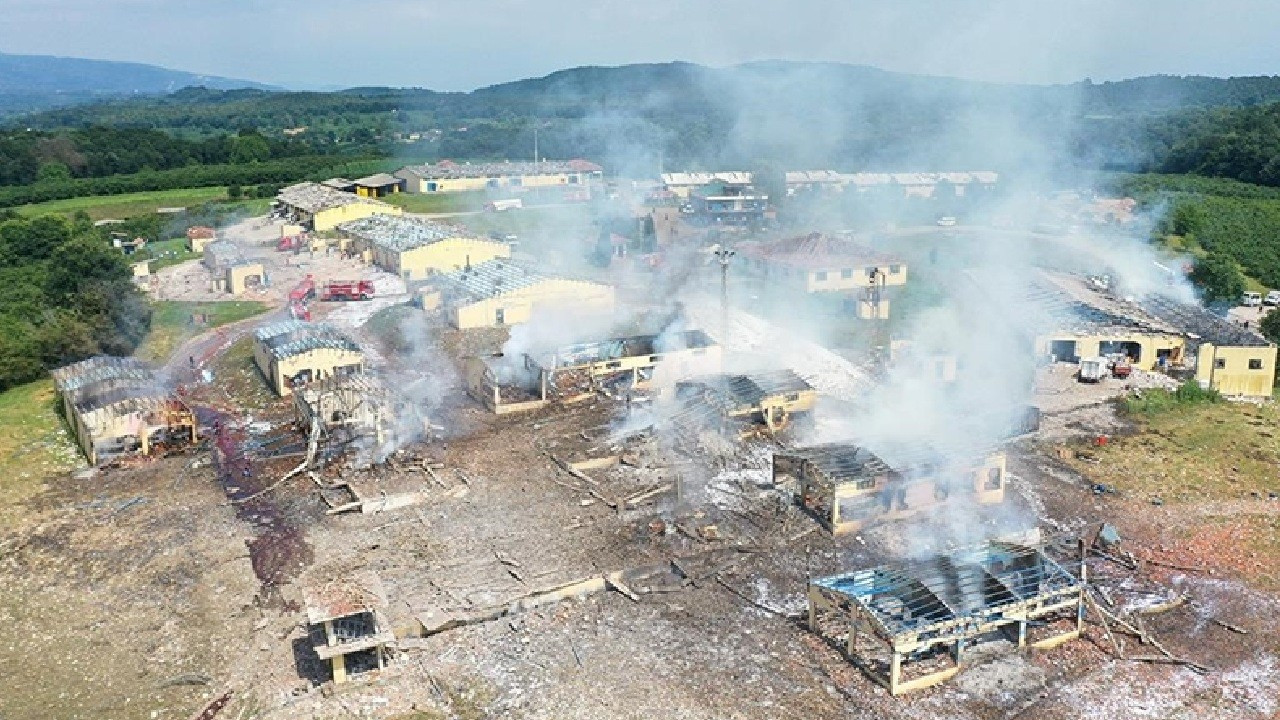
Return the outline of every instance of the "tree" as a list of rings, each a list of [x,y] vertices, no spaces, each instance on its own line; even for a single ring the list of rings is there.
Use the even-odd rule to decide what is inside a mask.
[[[70,170],[66,165],[60,162],[49,162],[40,166],[37,175],[37,180],[41,182],[54,182],[70,180],[72,177]]]
[[[1212,252],[1198,261],[1190,275],[1190,279],[1200,288],[1206,301],[1237,301],[1244,292],[1245,284],[1244,277],[1237,264],[1230,258],[1223,255]]]
[[[231,162],[238,164],[247,164],[268,161],[271,157],[271,148],[266,139],[255,133],[238,136],[232,141]]]
[[[243,194],[243,190],[241,186],[237,184],[228,186],[228,197],[233,200],[237,200],[241,198]]]
[[[1262,319],[1259,326],[1261,332],[1267,339],[1273,343],[1280,344],[1280,312],[1272,311],[1266,314]]]

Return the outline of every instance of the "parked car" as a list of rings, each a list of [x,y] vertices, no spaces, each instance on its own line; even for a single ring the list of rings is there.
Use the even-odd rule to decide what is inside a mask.
[[[936,222],[938,226],[947,227],[951,227],[957,225],[957,219],[952,216],[944,216],[939,218]]]
[[[1269,306],[1280,306],[1280,290],[1270,290],[1265,296],[1263,300],[1263,304]]]
[[[1248,291],[1242,295],[1242,305],[1249,307],[1257,307],[1262,305],[1262,296],[1260,292]]]

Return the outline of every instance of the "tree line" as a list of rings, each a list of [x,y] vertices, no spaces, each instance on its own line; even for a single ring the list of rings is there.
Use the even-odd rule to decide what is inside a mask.
[[[0,210],[0,391],[44,376],[48,369],[98,354],[128,355],[149,331],[151,312],[146,300],[132,282],[131,273],[123,257],[83,212],[72,218],[50,215],[28,218]]]

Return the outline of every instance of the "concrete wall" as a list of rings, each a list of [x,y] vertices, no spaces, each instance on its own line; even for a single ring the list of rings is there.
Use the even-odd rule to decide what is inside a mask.
[[[225,288],[230,294],[237,295],[243,294],[250,286],[262,284],[264,271],[262,263],[252,263],[248,264],[228,267],[226,271]]]
[[[1182,337],[1171,335],[1140,333],[1121,333],[1102,335],[1075,335],[1067,333],[1042,336],[1036,339],[1035,353],[1045,357],[1051,353],[1053,342],[1074,342],[1076,346],[1076,357],[1080,358],[1101,356],[1103,342],[1118,343],[1135,343],[1139,349],[1139,357],[1133,367],[1150,372],[1158,368],[1157,357],[1160,351],[1170,351],[1170,363],[1182,363],[1186,352],[1186,343]]]
[[[612,312],[615,300],[615,293],[612,287],[594,283],[557,278],[552,278],[530,287],[517,290],[473,303],[455,305],[449,313],[452,324],[459,329],[464,329],[501,326],[496,320],[498,309],[503,311],[503,325],[512,325],[527,322],[536,306],[543,305],[563,305],[590,312]]]
[[[312,370],[312,381],[332,376],[337,368],[356,366],[360,372],[364,367],[364,357],[362,352],[331,348],[319,348],[280,359],[274,358],[263,344],[255,340],[254,355],[255,361],[271,389],[281,396],[288,396],[293,392],[285,380],[304,370]]]
[[[330,230],[342,223],[378,214],[401,215],[404,211],[397,206],[359,202],[326,209],[315,213],[311,219],[312,229],[317,232]]]
[[[1275,345],[1267,346],[1220,347],[1207,342],[1199,346],[1196,363],[1196,379],[1203,387],[1211,387],[1226,396],[1259,397],[1271,397],[1275,374],[1277,350]]]
[[[805,288],[807,292],[847,291],[867,288],[871,285],[870,274],[873,269],[878,269],[884,276],[883,286],[889,287],[906,285],[907,277],[907,267],[905,263],[897,263],[882,265],[866,265],[851,267],[809,271],[805,279]]]
[[[435,273],[450,272],[463,269],[468,263],[474,265],[493,259],[510,257],[510,248],[505,243],[460,237],[448,239],[402,252],[386,251],[374,245],[372,256],[374,264],[407,280],[421,280]]]

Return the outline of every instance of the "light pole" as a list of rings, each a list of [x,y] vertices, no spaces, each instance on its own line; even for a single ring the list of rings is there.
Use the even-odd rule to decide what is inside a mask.
[[[732,250],[721,245],[713,252],[719,261],[721,272],[721,288],[722,336],[721,343],[727,342],[728,330],[728,305],[727,276],[730,260],[736,253]]]

